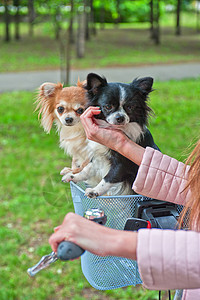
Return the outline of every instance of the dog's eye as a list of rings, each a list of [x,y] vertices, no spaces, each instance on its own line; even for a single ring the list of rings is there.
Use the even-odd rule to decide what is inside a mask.
[[[59,106],[57,109],[58,113],[61,114],[64,112],[64,107],[63,106]]]
[[[104,106],[105,109],[109,111],[110,110],[111,110],[113,106],[110,104],[108,104]]]
[[[134,105],[127,105],[126,108],[128,111],[133,111],[134,109]]]
[[[76,111],[77,114],[81,115],[83,113],[84,109],[82,108],[78,108]]]

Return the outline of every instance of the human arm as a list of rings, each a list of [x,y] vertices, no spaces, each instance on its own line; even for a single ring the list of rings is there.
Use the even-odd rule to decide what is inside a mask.
[[[68,213],[61,226],[59,226],[54,234],[50,237],[49,241],[53,251],[56,251],[57,245],[67,237],[67,240],[73,242],[94,254],[101,256],[113,256],[124,257],[137,260],[140,273],[144,286],[150,289],[155,289],[200,288],[200,233],[189,231],[177,230],[179,231],[154,229],[142,229],[137,232],[124,231],[111,229],[85,219],[73,213]]]
[[[138,193],[149,197],[171,202],[178,204],[184,205],[190,198],[190,190],[185,188],[188,182],[188,172],[190,167],[179,161],[160,152],[149,147],[148,146],[145,150],[138,172],[138,173],[133,185],[133,189]]]
[[[55,228],[55,232],[50,236],[49,242],[54,252],[56,252],[58,244],[62,241],[65,240],[72,242],[78,245],[84,249],[90,252],[100,256],[110,256],[108,255],[117,256],[119,253],[121,257],[125,257],[136,260],[137,234],[136,232],[122,231],[111,229],[109,228],[90,221],[76,214],[72,213],[68,213],[65,217],[63,221],[62,225]],[[130,247],[126,247],[131,243],[133,245]]]
[[[161,290],[176,289],[193,289],[200,288],[200,232],[178,230],[176,231],[172,230],[150,229],[141,229],[138,234],[137,257],[138,264],[140,273],[144,286],[149,289]]]

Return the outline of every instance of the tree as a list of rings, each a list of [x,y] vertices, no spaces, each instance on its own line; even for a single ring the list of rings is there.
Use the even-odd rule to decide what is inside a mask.
[[[4,7],[5,11],[4,15],[5,27],[5,41],[8,42],[10,41],[10,21],[9,6],[8,0],[4,0]]]
[[[105,22],[105,8],[102,2],[100,9],[100,26],[101,30],[103,30],[105,26],[104,24]]]
[[[89,0],[84,0],[84,6],[85,22],[85,39],[88,40],[90,39],[90,29],[89,31],[90,23],[90,16],[89,11],[90,7],[89,4]]]
[[[90,1],[90,19],[91,29],[91,33],[94,35],[96,35],[95,18],[94,11],[94,7],[93,2],[95,1],[91,0]]]
[[[28,0],[28,14],[29,30],[29,36],[31,36],[32,38],[33,34],[33,29],[35,17],[34,2],[34,0]]]
[[[196,22],[197,26],[197,32],[200,32],[200,20],[199,22],[200,14],[200,1],[198,0],[196,3],[196,12],[197,24]]]
[[[152,32],[151,37],[154,41],[156,45],[159,45],[160,43],[160,28],[159,24],[160,18],[160,5],[159,0],[150,1],[150,5],[151,11],[150,15],[151,31]]]
[[[76,49],[77,57],[79,58],[83,58],[85,53],[85,39],[86,17],[85,2],[84,0],[84,5],[79,7],[78,10],[77,19],[78,17],[78,23],[77,38]]]
[[[60,36],[61,26],[60,22],[61,20],[61,9],[59,5],[56,5],[53,11],[52,18],[53,16],[53,22],[55,30],[55,39],[58,40]]]
[[[149,1],[150,9],[150,22],[151,26],[150,27],[151,37],[153,37],[153,32],[154,26],[153,21],[154,23],[153,9],[153,0],[151,0]]]
[[[15,19],[15,39],[18,40],[20,39],[19,26],[20,21],[20,17],[19,13],[20,11],[20,7],[19,3],[20,5],[20,0],[14,0],[14,4],[16,8]]]
[[[176,35],[178,35],[178,37],[181,33],[180,24],[180,20],[181,6],[181,0],[177,0],[176,16]]]
[[[119,24],[121,20],[120,11],[120,0],[116,0],[116,17],[115,22],[117,26]]]
[[[69,33],[70,43],[74,43],[74,33],[73,29],[74,15],[74,0],[70,0],[70,15],[69,19],[70,17],[69,26]]]

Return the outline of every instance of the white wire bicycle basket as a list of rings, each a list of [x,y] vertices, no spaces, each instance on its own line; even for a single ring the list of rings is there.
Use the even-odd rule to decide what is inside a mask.
[[[102,290],[109,290],[123,287],[131,285],[135,286],[142,283],[138,269],[137,261],[120,257],[108,256],[110,257],[103,257],[92,254],[86,251],[81,257],[81,263],[82,271],[87,280],[95,289]],[[123,230],[127,219],[134,216],[136,204],[139,201],[151,200],[151,199],[140,195],[106,196],[102,196],[94,199],[88,198],[84,195],[84,191],[85,187],[83,183],[75,184],[71,181],[71,191],[75,212],[83,217],[85,211],[90,208],[102,208],[108,218],[105,226],[116,229]]]

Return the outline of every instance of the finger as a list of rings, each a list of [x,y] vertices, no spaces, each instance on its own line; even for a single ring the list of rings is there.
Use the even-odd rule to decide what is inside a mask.
[[[86,133],[93,132],[93,133],[100,128],[98,127],[100,126],[98,126],[93,118],[85,118],[83,122],[82,123],[86,131]]]
[[[54,228],[54,232],[57,232],[61,227],[61,225],[58,226]]]
[[[81,119],[90,118],[91,118],[95,115],[97,115],[101,112],[100,107],[95,107],[91,106],[88,108],[87,109],[81,116]]]
[[[49,243],[52,249],[55,253],[57,252],[57,248],[60,243],[61,242],[65,240],[65,236],[64,234],[59,232],[58,230],[56,233],[52,234],[50,238],[49,239]]]
[[[99,127],[95,122],[94,118],[92,117],[94,116],[93,111],[89,111],[85,117],[82,117],[81,120],[82,123],[86,132],[86,135],[89,136],[90,136],[92,132],[94,134],[99,128]],[[99,111],[95,111],[98,113],[99,115]]]
[[[76,257],[78,258],[71,259],[71,261],[78,260],[80,259],[80,257]]]
[[[90,107],[82,114],[80,118],[82,119],[80,120],[84,123],[86,120],[90,119],[93,119],[94,115],[96,115],[100,114],[101,111],[99,107],[91,107],[93,106]]]

